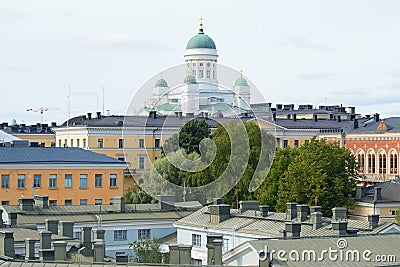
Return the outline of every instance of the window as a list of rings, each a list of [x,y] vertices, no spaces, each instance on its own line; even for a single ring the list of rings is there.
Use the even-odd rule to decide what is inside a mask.
[[[199,78],[203,78],[203,70],[199,70]]]
[[[309,140],[305,140],[304,143],[307,144],[309,143]]]
[[[203,65],[203,63],[199,63],[199,66],[202,67]]]
[[[114,230],[114,241],[116,241],[127,240],[127,230]]]
[[[8,206],[9,205],[9,201],[1,201],[1,205],[4,206]]]
[[[359,172],[362,173],[364,173],[365,167],[365,155],[363,154],[358,154],[357,159],[359,168]]]
[[[392,216],[396,216],[397,214],[397,210],[390,210],[390,215]]]
[[[80,188],[87,188],[87,174],[80,174]]]
[[[210,67],[211,64],[209,63],[207,63],[207,67]]]
[[[119,139],[118,142],[118,146],[119,148],[123,148],[124,146],[124,140],[123,139]]]
[[[160,146],[160,139],[155,139],[154,146],[155,148],[159,148]]]
[[[95,174],[95,187],[102,187],[102,174]]]
[[[66,199],[65,202],[65,206],[72,206],[72,200],[70,199]]]
[[[86,139],[81,140],[83,141],[83,148],[86,148]]]
[[[87,199],[80,199],[80,205],[87,205]]]
[[[110,205],[113,205],[114,199],[112,198],[110,198]]]
[[[49,200],[49,206],[56,206],[57,204],[57,200]]]
[[[144,143],[144,139],[139,139],[139,148],[144,148],[145,144]]]
[[[102,199],[95,199],[95,205],[102,205]]]
[[[373,154],[369,154],[368,157],[368,173],[375,173],[375,155]]]
[[[70,147],[73,147],[74,145],[73,139],[71,139],[70,142]]]
[[[110,174],[110,187],[116,187],[117,185],[117,174]]]
[[[139,156],[138,164],[138,168],[141,169],[145,169],[145,156]]]
[[[71,188],[72,186],[72,174],[65,174],[65,178],[64,185],[65,188]]]
[[[206,78],[210,78],[210,70],[207,70],[206,73]]]
[[[1,182],[2,188],[9,188],[10,186],[10,180],[9,175],[2,175],[1,178],[2,176],[2,180]]]
[[[192,70],[192,75],[195,76],[196,76],[196,70]]]
[[[397,154],[391,154],[390,157],[390,174],[397,174],[398,170],[398,158]]]
[[[386,155],[384,154],[379,154],[379,174],[386,174]]]
[[[192,246],[195,247],[201,247],[201,235],[193,234],[192,235]]]
[[[74,238],[80,240],[81,240],[81,232],[74,232]]]
[[[196,65],[196,63],[192,63],[192,66],[195,67]]]
[[[39,174],[34,174],[34,178],[33,185],[34,188],[40,188],[41,186],[41,175]]]
[[[299,147],[299,140],[294,140],[294,145],[295,147]]]
[[[117,156],[117,159],[121,161],[125,161],[125,157],[123,156]]]
[[[67,147],[67,139],[64,139],[64,147]]]
[[[77,147],[80,147],[80,139],[77,139]]]
[[[62,142],[60,138],[59,141],[59,145],[58,143],[59,147],[62,147],[62,143],[60,142]]]
[[[223,252],[225,252],[229,250],[229,239],[225,239],[224,237],[223,242],[223,247],[222,248]]]
[[[138,232],[138,239],[150,239],[151,237],[151,229],[139,229]]]
[[[215,79],[215,71],[213,69],[213,79]]]
[[[49,179],[49,188],[56,188],[57,186],[57,175],[55,174],[50,174]]]
[[[18,177],[18,189],[24,189],[25,187],[25,174],[19,174]]]
[[[283,140],[283,148],[284,148],[288,147],[288,140]]]
[[[98,148],[103,148],[104,146],[103,139],[98,139]]]

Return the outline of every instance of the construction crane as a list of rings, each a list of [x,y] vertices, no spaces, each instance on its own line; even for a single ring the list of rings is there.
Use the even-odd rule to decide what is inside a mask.
[[[47,107],[41,107],[36,109],[30,108],[29,108],[25,111],[32,112],[36,112],[40,113],[41,117],[41,123],[43,123],[43,119],[44,113],[48,111],[50,109]]]

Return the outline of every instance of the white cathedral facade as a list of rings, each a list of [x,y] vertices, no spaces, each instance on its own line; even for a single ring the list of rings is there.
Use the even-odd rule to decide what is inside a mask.
[[[187,74],[182,74],[183,83],[171,88],[168,86],[167,77],[161,77],[155,84],[153,91],[153,95],[152,104],[147,106],[141,111],[142,115],[147,114],[151,111],[155,111],[160,115],[178,115],[192,117],[201,115],[212,117],[235,117],[241,114],[250,112],[250,88],[245,78],[241,75],[236,81],[232,81],[232,89],[219,86],[218,81],[218,73],[217,62],[218,56],[215,43],[212,38],[205,34],[201,22],[198,34],[194,36],[188,41],[184,57]]]

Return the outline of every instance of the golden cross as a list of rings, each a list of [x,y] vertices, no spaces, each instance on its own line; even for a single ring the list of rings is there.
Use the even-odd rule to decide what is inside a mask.
[[[241,68],[240,73],[240,77],[243,77],[243,70]]]
[[[201,17],[199,19],[200,23],[200,27],[202,30],[203,24],[203,20],[205,20]]]

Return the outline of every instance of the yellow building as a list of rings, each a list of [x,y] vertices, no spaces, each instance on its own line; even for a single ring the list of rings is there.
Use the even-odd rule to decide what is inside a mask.
[[[20,198],[32,198],[36,195],[49,196],[49,203],[52,205],[77,205],[110,204],[110,199],[116,196],[123,196],[124,189],[123,179],[124,175],[125,163],[109,157],[81,149],[73,148],[51,148],[27,147],[23,148],[11,147],[0,147],[0,168],[1,184],[0,193],[2,205],[17,205]]]
[[[29,140],[29,146],[36,147],[55,147],[55,139],[56,141],[55,133],[51,129],[52,127],[56,127],[56,123],[52,123],[51,125],[38,123],[33,125],[20,124],[8,125],[8,123],[2,123],[0,129],[5,132],[23,140]]]
[[[400,211],[400,180],[391,180],[386,182],[378,184],[379,185],[369,187],[361,186],[357,186],[356,193],[356,203],[354,208],[351,212],[352,219],[367,220],[369,214],[378,214],[381,221],[392,222],[396,222],[396,216]]]

